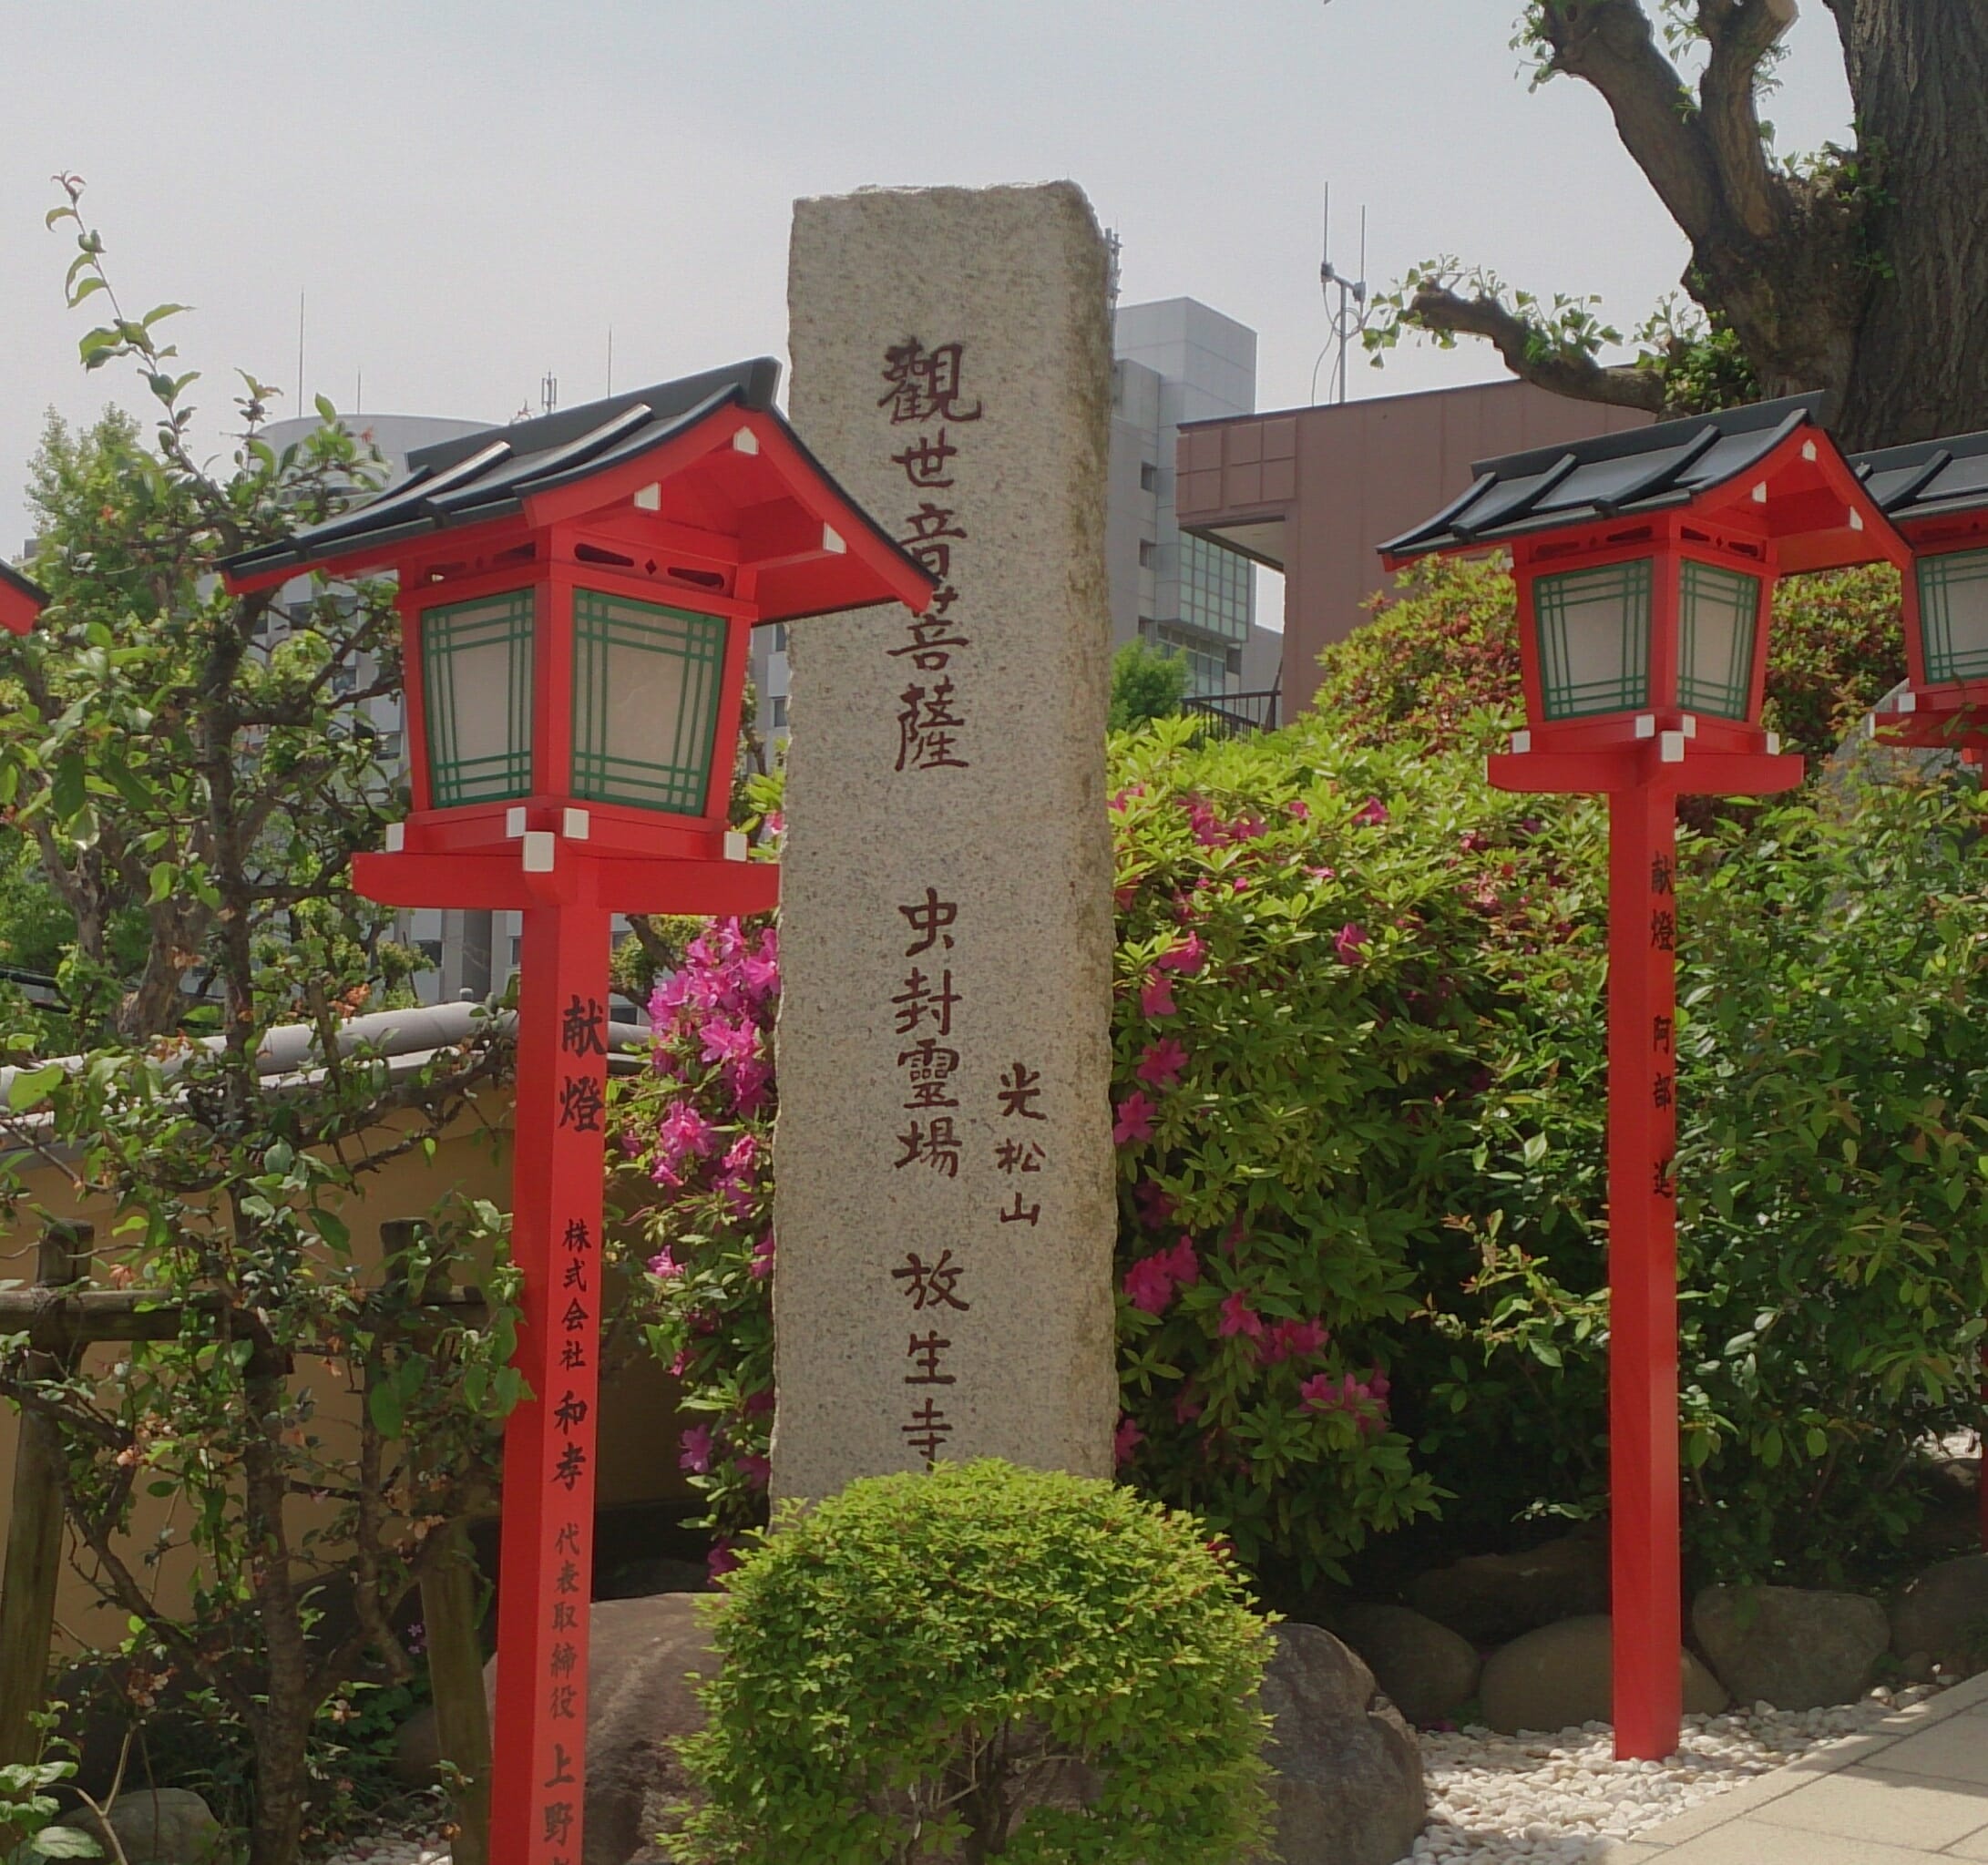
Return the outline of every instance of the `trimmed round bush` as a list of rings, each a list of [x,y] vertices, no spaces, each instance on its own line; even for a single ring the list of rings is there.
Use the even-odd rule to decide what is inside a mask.
[[[689,1865],[924,1865],[998,1858],[1020,1865],[1224,1865],[1251,1853],[1268,1828],[1258,1689],[1273,1644],[1228,1558],[1194,1521],[1105,1483],[987,1460],[859,1481],[810,1510],[783,1512],[774,1531],[748,1553],[710,1610],[722,1668],[702,1689],[709,1726],[679,1747],[702,1799],[669,1843]]]

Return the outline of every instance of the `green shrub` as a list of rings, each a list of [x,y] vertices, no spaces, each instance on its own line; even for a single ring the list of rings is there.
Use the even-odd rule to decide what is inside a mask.
[[[1262,1838],[1266,1813],[1257,1692],[1272,1642],[1226,1558],[1203,1541],[1200,1527],[1109,1485],[989,1461],[859,1481],[808,1511],[793,1513],[733,1573],[712,1616],[722,1667],[702,1690],[710,1723],[679,1747],[705,1800],[671,1843],[679,1859],[702,1865],[912,1865],[999,1857],[1024,1865],[1232,1865]]]
[[[1179,713],[1191,679],[1189,666],[1182,655],[1153,647],[1143,639],[1133,639],[1117,649],[1112,665],[1109,722],[1111,731],[1125,731],[1152,721]]]

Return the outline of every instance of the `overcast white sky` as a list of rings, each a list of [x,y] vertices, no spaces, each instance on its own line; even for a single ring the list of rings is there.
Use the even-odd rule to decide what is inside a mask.
[[[604,393],[609,325],[620,388],[784,347],[784,254],[792,199],[871,184],[978,183],[1073,177],[1123,240],[1124,299],[1194,295],[1259,332],[1259,406],[1304,403],[1326,327],[1317,282],[1321,184],[1334,184],[1337,258],[1352,263],[1358,202],[1370,207],[1369,276],[1386,282],[1416,259],[1457,250],[1528,287],[1600,292],[1626,327],[1676,282],[1684,246],[1616,141],[1599,98],[1569,81],[1532,95],[1507,43],[1519,0],[347,0],[311,8],[261,0],[186,0],[171,7],[8,0],[0,5],[0,548],[11,555],[29,528],[19,488],[46,408],[87,419],[109,395],[140,405],[128,378],[80,373],[74,343],[90,320],[64,309],[60,287],[73,243],[42,229],[58,168],[81,173],[127,308],[174,299],[198,307],[175,331],[207,415],[222,414],[237,364],[295,391],[299,291],[308,297],[307,388],[350,410],[362,371],[365,410],[507,418],[554,373],[567,405]],[[1832,26],[1813,3],[1798,25],[1776,116],[1788,148],[1845,135],[1849,108]],[[1488,350],[1402,351],[1383,373],[1355,367],[1354,395],[1393,393],[1498,373]]]

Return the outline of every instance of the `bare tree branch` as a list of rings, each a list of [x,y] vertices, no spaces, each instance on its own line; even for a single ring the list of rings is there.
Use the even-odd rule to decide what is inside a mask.
[[[1796,20],[1798,0],[1700,0],[1697,18],[1711,53],[1700,86],[1703,121],[1731,220],[1756,239],[1769,239],[1785,223],[1788,206],[1787,190],[1770,165],[1757,106],[1761,65]]]

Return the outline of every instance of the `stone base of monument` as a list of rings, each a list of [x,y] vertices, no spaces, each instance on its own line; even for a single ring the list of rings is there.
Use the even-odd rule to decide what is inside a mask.
[[[1264,1701],[1275,1722],[1268,1757],[1276,1769],[1276,1849],[1261,1865],[1393,1865],[1409,1852],[1426,1819],[1423,1772],[1415,1736],[1377,1688],[1367,1665],[1335,1637],[1317,1627],[1286,1624],[1276,1628],[1277,1650],[1265,1685]],[[715,1665],[690,1593],[597,1603],[592,1606],[588,1740],[589,1773],[582,1865],[659,1865],[655,1838],[668,1825],[668,1805],[689,1788],[670,1741],[702,1726],[695,1683]],[[1072,1777],[1062,1785],[1073,1799],[1082,1799],[1082,1781]],[[496,1659],[486,1672],[487,1689],[494,1689]]]

